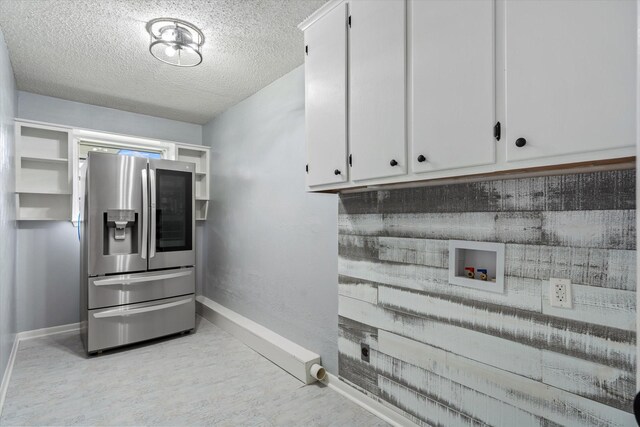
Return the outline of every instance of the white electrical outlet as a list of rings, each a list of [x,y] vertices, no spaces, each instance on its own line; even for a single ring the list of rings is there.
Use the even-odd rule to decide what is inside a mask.
[[[572,304],[571,281],[567,279],[550,278],[549,295],[550,305],[553,307],[572,308]]]

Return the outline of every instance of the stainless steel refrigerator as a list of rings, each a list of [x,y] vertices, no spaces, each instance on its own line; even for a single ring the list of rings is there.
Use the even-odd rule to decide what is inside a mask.
[[[183,162],[91,152],[82,173],[83,195],[80,226],[81,244],[81,324],[83,343],[89,354],[111,348],[194,329],[195,325],[195,237],[194,164]]]

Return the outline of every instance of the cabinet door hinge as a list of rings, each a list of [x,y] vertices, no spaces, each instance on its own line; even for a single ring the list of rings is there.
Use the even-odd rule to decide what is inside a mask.
[[[309,171],[309,167],[307,163],[305,169],[306,169],[306,173],[310,172]]]
[[[308,50],[309,52],[308,46],[309,45],[305,45],[305,54],[308,55]]]
[[[497,141],[499,141],[501,137],[501,125],[498,121],[494,127],[494,136]]]
[[[351,168],[352,164],[352,154],[350,154],[348,158],[349,165]]]
[[[351,16],[349,16],[348,19],[348,27],[351,28]]]

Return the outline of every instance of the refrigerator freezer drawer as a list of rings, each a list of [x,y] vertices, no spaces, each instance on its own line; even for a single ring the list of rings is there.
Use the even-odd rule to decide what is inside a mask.
[[[88,341],[87,349],[88,353],[142,341],[188,330],[195,328],[195,295],[190,295],[156,301],[105,309],[89,310],[88,315]]]
[[[94,309],[135,303],[188,294],[195,292],[195,273],[194,268],[175,269],[159,271],[90,278],[88,280],[88,309]]]

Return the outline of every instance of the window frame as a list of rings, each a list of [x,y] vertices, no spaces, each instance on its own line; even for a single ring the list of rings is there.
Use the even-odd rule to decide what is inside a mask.
[[[138,150],[139,151],[152,151],[161,153],[162,159],[175,160],[177,151],[176,142],[116,134],[111,133],[78,129],[73,129],[71,138],[72,142],[72,155],[70,160],[72,163],[72,215],[71,222],[77,228],[80,210],[81,187],[80,182],[81,178],[80,173],[80,144],[87,143],[99,145],[112,148]]]

